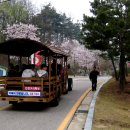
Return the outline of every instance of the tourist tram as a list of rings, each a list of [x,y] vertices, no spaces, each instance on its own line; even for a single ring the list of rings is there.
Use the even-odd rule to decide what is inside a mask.
[[[38,102],[51,103],[56,106],[59,104],[59,99],[62,94],[66,94],[68,91],[68,82],[67,63],[67,59],[68,55],[59,49],[55,47],[47,46],[39,42],[28,39],[13,39],[4,42],[0,44],[0,54],[6,54],[8,57],[8,64],[12,63],[11,62],[11,57],[13,56],[17,57],[19,66],[21,66],[23,62],[23,59],[27,61],[28,64],[31,64],[31,61],[30,56],[38,51],[42,58],[44,63],[48,66],[48,77],[28,77],[30,78],[22,77],[15,77],[1,76],[0,79],[0,88],[1,86],[0,95],[0,100],[7,101],[11,104],[16,105],[17,103],[24,102]],[[63,73],[62,77],[58,77],[58,62],[62,65],[63,69]],[[52,75],[52,70],[51,66],[52,62],[55,58],[56,63],[55,68],[55,75]],[[24,81],[29,80],[29,83]]]

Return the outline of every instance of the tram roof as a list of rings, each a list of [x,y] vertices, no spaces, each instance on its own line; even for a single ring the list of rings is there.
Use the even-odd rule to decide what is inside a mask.
[[[47,46],[51,51],[59,55],[60,56],[67,56],[69,55],[62,50],[61,49],[60,47],[51,46]]]
[[[40,50],[44,50],[42,51],[47,50],[50,54],[50,52],[62,55],[63,56],[67,56],[67,54],[66,54],[62,51],[59,49],[55,47],[47,46],[43,44],[40,42],[38,42],[33,40],[20,38],[15,38],[17,39],[13,39],[3,42],[4,43],[0,43],[0,54],[4,54],[11,55],[20,56],[27,57],[36,52]]]

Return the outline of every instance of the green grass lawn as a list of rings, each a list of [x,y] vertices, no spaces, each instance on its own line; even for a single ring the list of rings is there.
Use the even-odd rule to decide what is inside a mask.
[[[130,93],[126,92],[128,93],[124,92],[123,94],[120,94],[119,89],[118,82],[117,82],[112,79],[100,89],[102,90],[100,91],[98,96],[97,99],[95,110],[93,124],[93,130],[130,130]],[[130,84],[126,84],[127,89],[130,85]]]

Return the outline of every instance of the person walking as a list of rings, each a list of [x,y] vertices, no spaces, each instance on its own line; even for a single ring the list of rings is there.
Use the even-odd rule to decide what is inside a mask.
[[[96,68],[95,66],[91,72],[90,71],[89,79],[91,80],[92,84],[92,91],[95,91],[97,87],[97,76],[99,75],[99,71],[96,70]]]

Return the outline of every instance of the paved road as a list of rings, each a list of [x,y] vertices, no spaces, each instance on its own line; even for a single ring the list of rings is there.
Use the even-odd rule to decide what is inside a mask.
[[[67,95],[63,95],[61,98],[61,99],[60,103],[58,107],[54,107],[44,106],[44,108],[39,110],[37,106],[33,104],[33,105],[30,104],[29,106],[25,105],[21,105],[17,108],[10,107],[7,109],[1,110],[0,113],[0,130],[41,130],[56,130],[65,117],[66,115],[78,99],[85,91],[90,85],[90,80],[89,82],[88,78],[80,77],[76,77],[78,78],[74,78],[74,84],[73,91],[69,92]],[[0,101],[0,110],[2,106],[7,106],[10,105],[6,102],[4,102]],[[105,78],[99,78],[99,81],[103,80]]]

